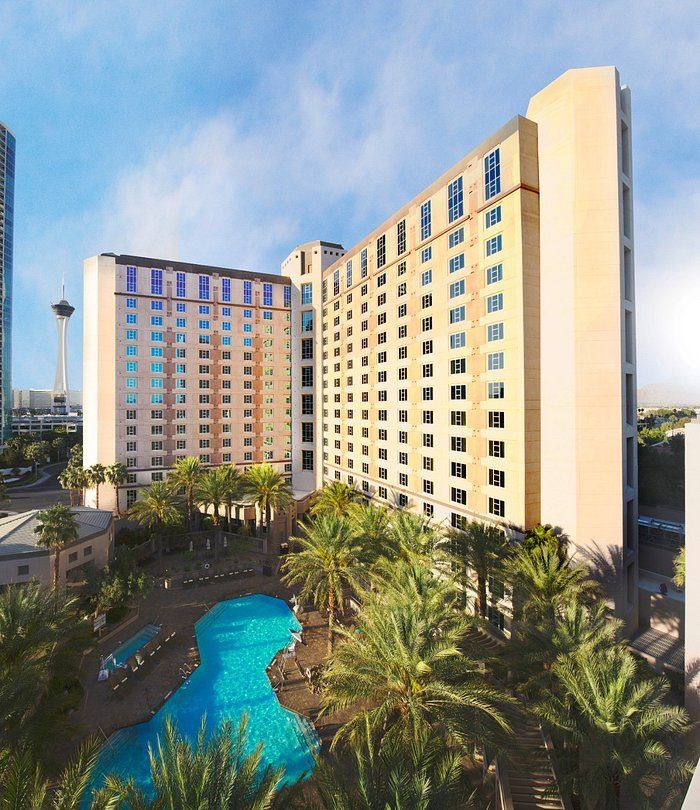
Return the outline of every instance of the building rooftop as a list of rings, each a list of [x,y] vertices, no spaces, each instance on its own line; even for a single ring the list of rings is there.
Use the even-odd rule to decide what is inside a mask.
[[[37,535],[34,530],[38,524],[38,517],[40,510],[31,510],[0,519],[0,557],[7,556],[16,556],[22,554],[48,553],[48,551],[37,544]],[[78,525],[78,541],[84,540],[107,529],[113,516],[111,511],[82,507],[75,507],[70,510],[75,517]]]
[[[215,273],[221,276],[248,280],[259,279],[265,282],[274,283],[290,284],[290,278],[278,274],[262,273],[256,271],[236,269],[163,259],[111,253],[103,253],[99,255],[115,258],[116,263],[122,265],[133,265],[139,267],[170,269],[177,271],[193,273]]]

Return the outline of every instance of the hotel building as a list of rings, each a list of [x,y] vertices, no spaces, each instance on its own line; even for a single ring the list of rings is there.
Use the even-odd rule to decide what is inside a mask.
[[[634,627],[637,614],[636,506],[636,409],[630,99],[614,67],[570,70],[531,99],[526,117],[515,117],[334,262],[307,262],[310,245],[299,246],[281,265],[294,286],[292,398],[303,405],[295,413],[294,469],[296,486],[313,489],[332,479],[353,483],[379,501],[410,507],[444,524],[459,527],[474,519],[496,522],[518,533],[541,521],[559,526],[600,574],[615,612]],[[502,625],[505,608],[496,582],[490,593],[492,619]]]
[[[179,455],[198,455],[206,464],[270,462],[290,476],[299,501],[332,479],[350,482],[379,502],[414,509],[445,525],[459,527],[474,519],[494,522],[517,534],[541,521],[559,526],[605,581],[612,609],[633,628],[637,620],[636,400],[630,98],[613,67],[570,70],[532,98],[525,115],[513,118],[347,252],[337,242],[311,241],[296,247],[282,263],[282,275],[267,275],[127,256],[101,255],[85,263],[85,463],[123,461],[130,470],[127,500],[137,497],[137,486],[158,479]],[[508,606],[497,582],[489,594],[491,620],[503,626]]]
[[[177,459],[196,455],[204,465],[269,463],[287,476],[292,472],[291,399],[291,285],[285,277],[134,256],[103,254],[84,261],[84,465],[124,463],[129,474],[122,507],[135,501],[139,487],[161,479]],[[99,505],[110,508],[115,495],[103,486]]]
[[[11,362],[13,265],[14,245],[13,241],[14,229],[14,200],[16,140],[14,134],[0,121],[0,421],[1,439],[8,439],[11,433],[12,392],[11,377]]]

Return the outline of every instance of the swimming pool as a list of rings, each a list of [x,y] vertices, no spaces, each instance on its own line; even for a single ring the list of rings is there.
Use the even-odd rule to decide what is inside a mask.
[[[211,734],[224,720],[238,721],[245,712],[248,716],[248,742],[251,752],[260,742],[264,742],[263,765],[285,766],[284,781],[291,783],[311,773],[315,764],[315,750],[318,739],[311,723],[281,706],[266,675],[266,668],[276,653],[290,643],[292,630],[302,629],[284,601],[258,594],[219,603],[194,626],[202,662],[188,680],[161,708],[150,721],[116,731],[101,750],[92,784],[100,786],[106,773],[116,773],[133,779],[147,789],[150,783],[147,751],[149,744],[154,745],[167,716],[176,721],[180,730],[194,740],[202,718],[206,713],[208,730]]]
[[[117,669],[120,665],[124,664],[129,657],[146,644],[160,632],[160,627],[153,624],[147,624],[136,633],[119,646],[109,655],[104,657],[100,668],[110,671]]]

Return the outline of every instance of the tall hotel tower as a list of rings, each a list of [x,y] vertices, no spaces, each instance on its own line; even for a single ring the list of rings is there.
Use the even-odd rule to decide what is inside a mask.
[[[11,427],[12,394],[11,375],[12,290],[13,260],[14,192],[16,143],[14,134],[0,121],[0,412],[2,440],[10,437]]]
[[[196,455],[209,464],[269,461],[291,476],[299,501],[329,480],[347,481],[378,502],[416,510],[445,525],[461,527],[471,520],[491,521],[517,536],[539,521],[559,526],[605,581],[612,609],[633,628],[637,619],[636,393],[630,97],[612,66],[568,71],[532,98],[525,117],[517,115],[346,252],[335,242],[311,241],[296,247],[283,262],[281,277],[127,256],[101,255],[85,264],[85,463],[123,461],[131,472],[126,496],[133,501],[139,485],[159,478],[178,455]],[[507,622],[507,604],[497,582],[489,589],[489,616],[499,626]]]
[[[69,410],[69,394],[67,364],[67,332],[68,322],[75,309],[65,298],[65,287],[63,283],[61,299],[51,307],[56,319],[57,331],[57,363],[53,394],[52,409],[55,414],[66,414]]]
[[[322,242],[300,245],[281,265],[293,285],[292,399],[294,410],[293,470],[296,488],[316,489],[329,479],[353,483],[377,501],[412,508],[443,524],[458,527],[473,519],[498,523],[518,534],[539,521],[559,526],[603,577],[614,611],[634,627],[637,614],[636,402],[630,96],[613,67],[570,70],[531,99],[526,117],[516,116],[334,262]],[[502,625],[505,611],[496,585],[490,595],[490,618]]]

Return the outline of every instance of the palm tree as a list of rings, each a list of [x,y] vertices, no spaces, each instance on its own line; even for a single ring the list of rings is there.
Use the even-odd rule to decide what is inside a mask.
[[[60,461],[62,453],[66,451],[67,443],[65,437],[61,436],[56,436],[51,442],[51,448],[56,451],[56,455],[57,461]]]
[[[458,563],[471,569],[476,577],[477,593],[476,614],[485,619],[487,612],[487,586],[488,578],[501,572],[509,551],[509,546],[504,534],[498,526],[477,521],[470,521],[464,530],[453,530],[450,536],[454,558]]]
[[[238,522],[238,514],[240,506],[244,498],[244,477],[239,468],[234,465],[228,465],[219,468],[219,474],[223,477],[224,485],[223,506],[224,504],[227,525],[227,529],[231,531],[231,521],[232,511],[235,507],[236,513],[236,519]]]
[[[278,512],[286,509],[292,501],[291,489],[289,483],[270,464],[259,464],[250,467],[245,474],[245,491],[256,506],[260,518],[259,529],[260,534],[265,529],[269,531],[273,515]]]
[[[668,702],[669,686],[664,678],[641,678],[636,659],[620,644],[594,651],[585,648],[558,659],[553,668],[561,688],[552,691],[539,708],[543,716],[574,748],[576,759],[570,778],[584,808],[618,808],[623,787],[630,806],[646,805],[641,789],[646,778],[664,772],[673,779],[683,778],[689,771],[688,764],[672,756],[668,746],[669,739],[684,732],[688,725],[686,711]]]
[[[221,469],[215,468],[216,469],[205,470],[195,488],[194,493],[194,498],[197,505],[203,507],[207,513],[209,508],[213,507],[213,517],[212,522],[214,526],[218,526],[220,521],[220,514],[219,510],[225,499],[227,483]]]
[[[447,557],[445,550],[447,539],[441,530],[431,524],[427,519],[422,516],[407,510],[398,510],[390,513],[387,535],[387,556],[391,556],[408,561],[415,560],[429,561],[431,565],[445,563]]]
[[[359,560],[362,548],[350,522],[346,519],[323,513],[307,524],[302,524],[303,537],[293,538],[298,549],[286,557],[283,564],[285,571],[283,581],[289,585],[300,585],[300,598],[305,602],[312,594],[317,610],[328,612],[328,653],[332,653],[336,613],[343,615],[344,591],[348,589],[358,590],[360,586],[358,581],[362,571]]]
[[[350,520],[359,539],[363,546],[365,554],[372,560],[387,553],[389,514],[387,510],[372,503],[364,502],[353,503],[349,508],[348,515]]]
[[[684,546],[674,560],[674,576],[673,578],[676,585],[681,588],[685,587],[686,563],[686,550]]]
[[[99,508],[99,487],[107,481],[107,469],[102,463],[94,463],[86,472],[91,486],[95,486],[95,492],[96,500],[95,502],[96,508]]]
[[[76,754],[56,779],[49,781],[38,766],[30,749],[23,747],[12,750],[0,751],[0,778],[3,788],[0,804],[2,810],[13,808],[25,808],[33,810],[79,810],[83,805],[83,800],[98,758],[100,745],[98,740],[91,739],[82,745]]]
[[[483,745],[495,733],[510,728],[500,708],[511,700],[489,685],[478,662],[468,658],[461,649],[470,626],[465,618],[455,612],[449,623],[441,622],[442,612],[432,615],[428,609],[416,610],[408,600],[384,602],[378,597],[367,601],[357,620],[357,633],[340,627],[337,631],[346,641],[335,650],[323,677],[322,713],[328,713],[363,706],[336,734],[333,746],[344,740],[357,741],[368,727],[372,733],[394,735],[406,741],[414,740],[424,731],[440,727],[456,742],[474,744],[478,736]]]
[[[355,486],[339,481],[334,481],[325,484],[321,490],[316,494],[315,499],[310,511],[312,515],[331,514],[337,517],[347,517],[351,506],[359,501],[363,497]]]
[[[79,505],[84,505],[85,499],[85,490],[92,485],[88,470],[81,467],[74,469],[73,473],[76,487],[78,491],[78,497]]]
[[[587,570],[584,566],[574,564],[571,555],[566,551],[562,554],[559,549],[551,545],[540,545],[530,549],[520,547],[507,563],[508,574],[517,592],[514,602],[518,604],[518,611],[521,615],[535,620],[542,619],[553,625],[557,613],[563,605],[573,598],[587,599],[597,592],[594,583],[589,579]]]
[[[132,782],[116,776],[107,776],[104,788],[97,795],[97,805],[140,810],[167,808],[205,808],[209,810],[266,810],[272,806],[281,782],[283,769],[263,768],[262,763],[262,743],[249,753],[246,717],[235,729],[230,723],[224,723],[215,735],[207,737],[204,719],[194,745],[179,732],[171,720],[167,717],[163,735],[159,736],[157,746],[149,751],[150,769],[154,795],[147,795]]]
[[[75,491],[77,487],[75,469],[69,465],[58,475],[58,481],[62,488],[69,490],[70,505],[72,508],[75,504]]]
[[[136,521],[142,526],[152,529],[157,537],[159,553],[162,554],[162,532],[166,527],[179,525],[182,520],[182,508],[180,499],[176,496],[166,482],[154,482],[140,491],[140,497],[136,500],[128,511],[128,516]]]
[[[32,443],[26,448],[25,453],[27,459],[33,462],[35,470],[35,477],[38,477],[38,464],[42,461],[46,461],[50,452],[50,446],[48,442],[44,441],[38,441]]]
[[[53,567],[53,587],[57,590],[59,581],[60,556],[61,548],[78,539],[78,524],[70,508],[62,504],[56,504],[38,513],[37,518],[38,524],[33,531],[38,535],[37,544],[48,549],[54,554]]]
[[[538,523],[524,533],[523,545],[530,550],[541,546],[550,546],[562,552],[565,551],[568,544],[568,538],[553,526],[550,524],[544,524]]]
[[[119,462],[115,462],[107,467],[105,473],[107,482],[114,487],[115,495],[115,510],[118,517],[120,514],[119,491],[119,486],[126,482],[128,478],[128,472],[125,466]]]
[[[201,478],[204,469],[199,459],[192,457],[187,457],[177,460],[168,475],[168,480],[171,485],[184,492],[187,512],[187,517],[190,528],[193,526],[195,495],[195,490]]]
[[[35,582],[5,588],[0,591],[0,739],[6,741],[20,737],[34,736],[32,729],[38,728],[44,730],[47,717],[42,701],[66,649],[70,651],[80,628],[80,621],[75,611],[76,601],[62,592]],[[61,722],[65,729],[65,715],[61,714]]]
[[[461,810],[473,807],[460,751],[447,746],[439,736],[422,728],[409,743],[393,738],[382,740],[366,726],[350,749],[321,762],[313,776],[319,799],[311,806],[320,810],[442,810],[446,808]]]

